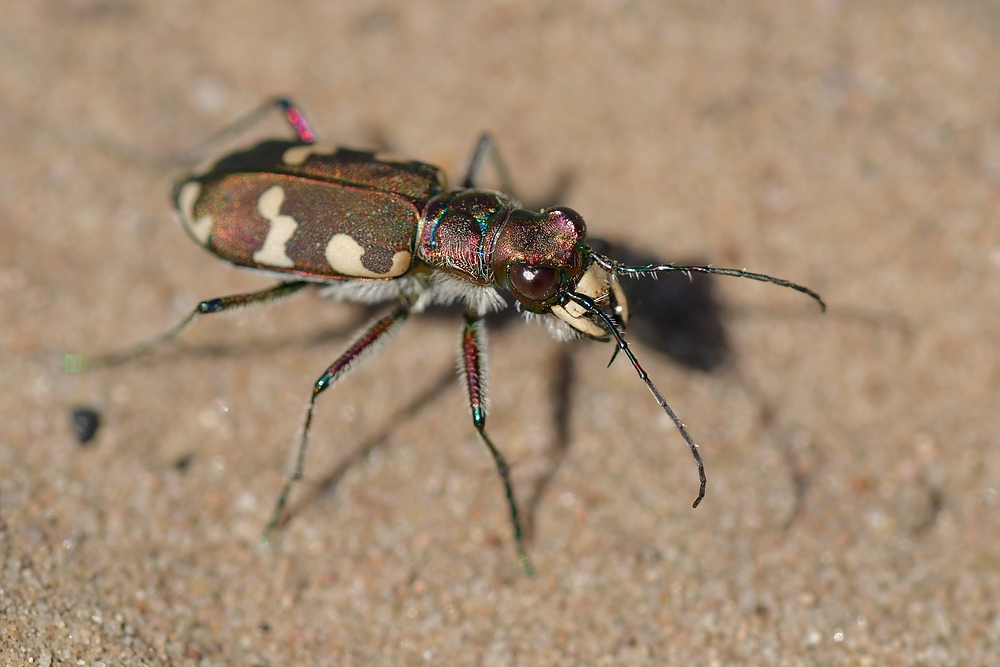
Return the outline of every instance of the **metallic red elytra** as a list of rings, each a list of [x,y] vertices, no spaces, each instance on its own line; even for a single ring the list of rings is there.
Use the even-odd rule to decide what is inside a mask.
[[[262,540],[266,540],[281,515],[294,482],[300,479],[317,397],[395,332],[408,316],[434,304],[460,304],[466,309],[459,363],[475,427],[490,452],[505,486],[516,546],[523,570],[530,572],[507,462],[486,433],[487,383],[485,314],[508,307],[506,295],[531,319],[542,319],[551,333],[561,340],[583,337],[604,341],[613,339],[680,432],[696,460],[701,481],[695,507],[705,495],[705,472],[697,447],[638,362],[623,337],[629,310],[617,277],[675,271],[729,275],[778,284],[808,294],[826,308],[818,294],[799,285],[760,274],[703,266],[655,265],[630,268],[589,249],[583,217],[566,206],[534,212],[524,209],[510,194],[474,187],[477,175],[488,153],[505,176],[488,135],[481,137],[461,188],[448,189],[443,171],[431,165],[342,148],[325,150],[313,143],[314,136],[297,107],[285,98],[268,102],[235,127],[243,128],[277,105],[298,134],[297,140],[270,140],[224,157],[207,171],[184,178],[174,189],[174,202],[181,221],[194,240],[221,259],[277,277],[278,284],[262,291],[202,301],[183,321],[160,338],[121,357],[128,358],[176,336],[198,316],[270,301],[290,295],[311,284],[318,284],[324,296],[361,303],[395,302],[390,312],[367,325],[314,385],[293,467]]]

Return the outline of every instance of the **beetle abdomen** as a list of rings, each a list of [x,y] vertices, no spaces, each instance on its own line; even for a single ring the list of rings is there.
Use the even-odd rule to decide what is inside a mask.
[[[182,184],[177,195],[178,212],[185,227],[197,242],[220,257],[241,266],[322,278],[353,278],[390,279],[404,275],[411,266],[420,213],[419,204],[405,197],[388,192],[273,173],[212,173]]]

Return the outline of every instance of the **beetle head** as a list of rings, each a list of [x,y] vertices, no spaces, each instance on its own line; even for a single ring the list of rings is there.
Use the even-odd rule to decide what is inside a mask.
[[[597,306],[610,307],[622,323],[628,316],[625,297],[614,275],[597,263],[591,261],[591,252],[586,243],[586,227],[581,215],[568,207],[554,207],[535,213],[522,209],[512,211],[499,232],[493,254],[495,274],[499,283],[508,289],[526,310],[537,313],[551,312],[579,332],[594,338],[607,338],[609,333],[580,306],[565,296],[574,291],[593,300]]]
[[[536,213],[522,209],[513,209],[499,231],[493,252],[493,267],[498,283],[509,289],[524,308],[532,312],[545,312],[551,304],[557,302],[560,291],[573,283],[582,268],[586,234],[585,225],[580,215],[566,207],[555,207]]]

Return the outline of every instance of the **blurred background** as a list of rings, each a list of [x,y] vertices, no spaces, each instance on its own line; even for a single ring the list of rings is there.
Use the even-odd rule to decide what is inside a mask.
[[[138,2],[130,0],[3,2],[0,42],[0,623],[0,651],[11,664],[176,665],[989,665],[1000,655],[1000,412],[998,408],[1000,317],[1000,7],[982,1],[636,2]],[[537,326],[501,322],[493,334],[490,433],[512,463],[537,576],[525,577],[517,568],[501,485],[472,425],[462,389],[452,378],[461,322],[445,316],[414,317],[392,342],[320,401],[305,481],[294,494],[289,519],[266,549],[255,545],[282,482],[312,383],[369,313],[304,293],[280,305],[199,321],[177,345],[126,365],[80,373],[62,372],[63,355],[119,351],[166,330],[202,299],[261,288],[269,281],[219,262],[195,245],[173,219],[167,193],[185,167],[180,157],[275,93],[294,96],[324,141],[382,149],[442,166],[457,183],[480,131],[492,131],[523,201],[571,205],[622,256],[744,267],[809,285],[827,298],[827,314],[796,292],[734,279],[644,285],[631,337],[638,357],[701,447],[708,471],[708,497],[695,511],[696,471],[683,442],[624,359],[605,369],[612,348],[598,343],[558,344]],[[81,445],[69,417],[81,405],[101,415],[95,438]],[[254,135],[289,135],[277,117]]]

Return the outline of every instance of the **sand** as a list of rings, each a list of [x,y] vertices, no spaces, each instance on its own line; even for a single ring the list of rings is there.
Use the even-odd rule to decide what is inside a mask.
[[[423,2],[145,3],[122,0],[4,2],[0,30],[0,665],[995,665],[1000,663],[1000,185],[1000,10],[986,2]],[[701,322],[702,363],[677,361],[635,334],[635,353],[700,445],[708,470],[708,496],[695,511],[696,471],[682,440],[623,358],[605,369],[612,347],[592,342],[561,345],[539,328],[514,321],[493,331],[490,433],[512,462],[514,483],[532,529],[527,549],[538,574],[526,578],[517,565],[501,486],[452,374],[461,321],[447,313],[413,318],[393,341],[320,400],[305,478],[270,546],[257,546],[288,465],[312,384],[370,313],[305,292],[279,305],[198,321],[178,345],[118,367],[64,373],[63,356],[119,351],[166,330],[202,299],[267,287],[268,279],[229,267],[197,247],[173,219],[167,195],[192,150],[270,95],[294,95],[324,141],[383,149],[439,165],[457,182],[480,131],[492,131],[523,200],[571,205],[586,218],[591,234],[667,261],[697,260],[765,272],[811,286],[828,300],[826,315],[800,293],[726,277],[710,283],[714,302],[696,299],[665,319]],[[103,421],[91,444],[76,442],[69,413],[80,405],[95,407]],[[288,135],[274,117],[247,137]]]

